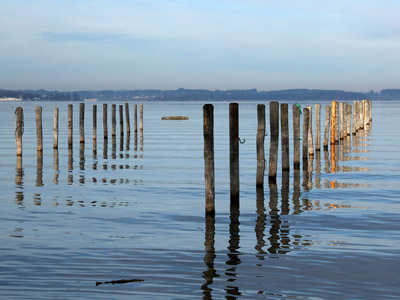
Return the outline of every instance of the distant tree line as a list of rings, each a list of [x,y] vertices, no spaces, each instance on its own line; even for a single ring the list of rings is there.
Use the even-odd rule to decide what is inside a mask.
[[[217,90],[213,91],[202,89],[185,89],[181,88],[176,90],[113,90],[83,91],[65,92],[41,90],[0,90],[0,98],[5,97],[18,97],[24,100],[41,101],[45,100],[52,101],[78,101],[86,99],[94,99],[112,101],[127,101],[131,100],[150,101],[188,101],[192,100],[205,101],[212,101],[225,100],[229,101],[244,100],[294,100],[298,101],[305,100],[333,100],[346,101],[367,99],[378,100],[400,100],[400,89],[386,89],[379,92],[372,91],[365,93],[336,90],[298,89],[294,89],[271,91],[257,91],[257,89],[239,90]]]

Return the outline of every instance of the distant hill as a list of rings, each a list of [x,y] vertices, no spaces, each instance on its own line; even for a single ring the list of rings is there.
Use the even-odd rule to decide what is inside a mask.
[[[41,90],[0,90],[0,98],[5,97],[19,97],[24,100],[57,101],[81,101],[85,99],[94,99],[112,101],[128,101],[132,100],[149,101],[208,101],[229,100],[233,101],[244,100],[294,100],[298,101],[307,100],[330,100],[347,101],[368,99],[377,100],[400,100],[400,89],[385,89],[378,93],[373,91],[365,93],[353,92],[338,90],[298,89],[293,89],[270,91],[257,91],[256,89],[240,90],[217,90],[213,91],[202,89],[185,89],[181,88],[176,90],[110,90],[65,92]]]

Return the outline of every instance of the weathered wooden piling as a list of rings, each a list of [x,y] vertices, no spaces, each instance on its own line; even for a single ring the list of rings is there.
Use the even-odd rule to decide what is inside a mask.
[[[266,124],[265,117],[265,105],[261,104],[257,104],[257,121],[258,119],[257,134],[256,144],[257,154],[257,162],[256,185],[258,187],[262,187],[264,183],[265,165],[265,150],[264,146],[265,138],[265,128]]]
[[[123,119],[123,106],[121,105],[119,105],[119,113],[120,129],[120,136],[123,136],[124,135],[123,122],[124,124]]]
[[[315,149],[316,151],[320,151],[321,149],[321,105],[319,104],[315,104],[315,122],[316,126],[315,143]]]
[[[367,101],[369,102],[369,112],[368,110],[369,114],[369,123],[371,126],[372,122],[372,100]]]
[[[328,104],[325,108],[325,122],[324,133],[324,137],[323,144],[324,150],[327,150],[329,145],[329,134],[330,130],[331,108]]]
[[[239,182],[239,108],[238,103],[229,103],[229,128],[230,136],[229,134],[230,148],[230,193],[231,205],[239,205],[239,195],[240,191]]]
[[[351,104],[348,104],[346,110],[346,116],[347,120],[346,125],[347,125],[346,130],[346,136],[350,136],[352,133],[352,119],[351,121],[352,115],[352,108]]]
[[[143,104],[140,104],[139,108],[140,107],[140,130],[141,131],[143,131]]]
[[[292,106],[293,122],[293,164],[294,170],[299,170],[300,168],[300,117],[300,113],[301,113],[300,109],[297,104]]]
[[[358,109],[358,123],[359,123],[358,127],[359,129],[357,130],[360,130],[364,128],[363,117],[363,105],[362,101],[358,101],[359,108]]]
[[[302,149],[303,169],[307,166],[307,170],[308,168],[308,157],[309,153],[308,148],[309,142],[308,144],[309,124],[309,118],[310,112],[308,108],[304,108],[303,111],[303,132]]]
[[[339,106],[338,102],[334,101],[336,102],[335,119],[335,144],[338,144],[340,139],[339,128],[339,119],[340,121],[339,112]]]
[[[331,104],[331,120],[330,137],[330,141],[331,145],[335,144],[336,142],[336,125],[337,107],[337,103],[336,101],[332,101]]]
[[[116,137],[116,104],[112,104],[112,117],[111,115],[112,119],[112,137]]]
[[[212,104],[205,104],[203,107],[203,125],[204,147],[204,158],[205,168],[204,172],[205,180],[205,208],[206,214],[215,215],[215,186],[214,163],[214,108]]]
[[[71,148],[72,148],[73,142],[73,106],[72,104],[68,104],[68,147]]]
[[[363,120],[362,118],[363,124],[363,128],[366,129],[368,124],[369,124],[369,120],[368,105],[368,100],[364,100],[362,101],[363,111]]]
[[[270,102],[270,136],[269,171],[269,184],[276,184],[277,166],[278,155],[279,141],[279,103],[274,101],[275,102]]]
[[[314,156],[314,149],[313,138],[312,121],[312,108],[311,106],[307,106],[305,107],[309,109],[309,119],[308,136],[308,145],[309,157],[311,160]]]
[[[59,108],[57,107],[55,107],[53,111],[53,117],[54,115],[53,122],[53,149],[58,149],[58,142],[59,124]]]
[[[126,124],[127,134],[129,134],[131,132],[130,123],[129,105],[129,104],[130,103],[125,103],[125,114]]]
[[[137,104],[134,104],[134,132],[137,132],[138,131],[138,127],[137,112]]]
[[[40,151],[40,153],[43,149],[43,142],[42,123],[42,108],[41,106],[37,106],[35,109],[36,117],[36,121],[37,139],[37,151]]]
[[[93,119],[92,117],[93,121],[93,140],[94,142],[97,141],[97,105],[93,105]]]
[[[108,140],[108,114],[107,109],[108,111],[107,104],[103,104],[103,128],[104,140]]]
[[[339,104],[339,137],[342,141],[344,138],[344,104],[345,103],[341,102]]]
[[[21,107],[17,107],[15,111],[16,118],[16,122],[15,126],[16,126],[15,130],[15,134],[17,153],[17,157],[20,156],[22,156],[22,137],[24,129],[24,123],[23,108]]]
[[[80,139],[80,143],[85,143],[84,126],[85,107],[85,103],[80,103],[79,110],[79,117]]]
[[[289,148],[289,130],[288,109],[288,104],[282,102],[281,107],[281,142],[282,164],[282,172],[288,172],[290,169]]]
[[[353,111],[352,118],[353,116],[352,131],[352,135],[356,135],[357,129],[357,114],[358,116],[357,109],[358,109],[357,105],[357,101],[353,101]]]

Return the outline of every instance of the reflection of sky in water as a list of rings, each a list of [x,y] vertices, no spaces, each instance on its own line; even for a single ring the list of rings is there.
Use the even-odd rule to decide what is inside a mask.
[[[109,292],[116,293],[118,300],[134,296],[162,298],[169,294],[174,299],[238,297],[247,299],[282,298],[289,297],[313,299],[336,298],[392,298],[400,292],[394,274],[399,266],[394,256],[399,254],[398,226],[400,167],[398,159],[400,125],[395,112],[400,106],[397,102],[374,103],[372,128],[367,134],[348,138],[332,153],[323,151],[311,160],[308,169],[290,173],[289,184],[282,184],[279,161],[277,185],[265,185],[264,193],[255,190],[256,158],[256,102],[240,103],[240,138],[247,141],[240,146],[240,166],[241,198],[240,213],[229,212],[228,102],[215,104],[216,220],[204,220],[204,194],[202,116],[202,103],[144,103],[144,134],[133,131],[133,105],[131,105],[131,135],[120,138],[118,112],[115,139],[111,137],[111,104],[108,119],[109,138],[104,148],[102,120],[102,105],[98,105],[97,140],[93,145],[91,104],[86,104],[86,141],[83,149],[79,143],[78,105],[74,104],[74,148],[69,151],[67,145],[67,105],[60,102],[60,129],[58,154],[52,150],[52,114],[55,103],[43,103],[44,158],[37,158],[33,103],[24,103],[25,126],[22,161],[16,159],[13,132],[15,103],[3,103],[1,132],[3,137],[0,176],[2,189],[3,215],[0,224],[3,259],[0,274],[0,291],[11,299],[28,295],[28,288],[35,287],[33,298],[64,297],[74,288],[73,298],[90,298],[109,299]],[[145,280],[118,285],[106,284],[93,287],[96,282],[136,278]],[[188,115],[188,121],[161,121],[164,115]],[[269,138],[265,139],[266,156],[269,148]],[[324,121],[324,103],[320,112]],[[38,271],[41,275],[40,281],[35,275]],[[290,156],[293,150],[290,138]]]

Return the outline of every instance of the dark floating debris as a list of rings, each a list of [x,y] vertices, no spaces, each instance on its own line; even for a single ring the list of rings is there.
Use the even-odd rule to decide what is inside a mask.
[[[96,281],[96,286],[103,284],[124,284],[134,282],[141,282],[145,280],[143,279],[130,279],[126,280],[122,279],[122,280],[109,281],[101,282]]]
[[[165,116],[167,117],[163,117],[160,119],[165,120],[187,120],[190,118],[187,116]]]

